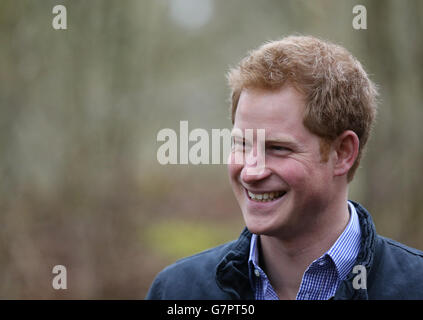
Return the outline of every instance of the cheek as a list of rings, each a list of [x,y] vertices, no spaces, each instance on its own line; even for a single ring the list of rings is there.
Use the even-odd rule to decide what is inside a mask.
[[[290,159],[278,164],[276,171],[279,175],[289,187],[293,189],[297,189],[301,188],[306,185],[307,181],[309,177],[310,173],[304,165],[297,161]]]
[[[281,170],[280,170],[282,179],[287,183],[289,188],[294,191],[295,198],[303,198],[308,199],[307,201],[313,202],[313,200],[320,199],[323,195],[327,193],[328,181],[326,172],[327,170],[319,164],[312,164],[299,162],[294,160],[292,161],[288,161],[282,166],[280,166]]]
[[[236,181],[238,181],[238,178],[243,167],[242,165],[236,164],[229,162],[227,166],[228,172],[229,177],[231,181],[231,183],[234,183]]]

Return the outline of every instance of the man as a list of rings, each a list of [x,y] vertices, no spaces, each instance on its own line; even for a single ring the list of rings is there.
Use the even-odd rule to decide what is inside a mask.
[[[228,78],[232,93],[232,117],[235,133],[253,129],[255,139],[248,140],[235,134],[228,168],[231,185],[247,225],[238,240],[181,260],[163,270],[156,278],[148,294],[147,299],[339,299],[423,299],[423,252],[377,235],[370,215],[360,204],[348,200],[348,184],[353,178],[371,130],[376,112],[376,89],[358,61],[345,48],[308,36],[291,36],[264,45],[253,51],[229,72]],[[257,131],[265,128],[264,146],[260,149]],[[255,167],[260,160],[265,164],[263,170],[247,170]],[[233,160],[240,155],[246,159],[241,163]]]

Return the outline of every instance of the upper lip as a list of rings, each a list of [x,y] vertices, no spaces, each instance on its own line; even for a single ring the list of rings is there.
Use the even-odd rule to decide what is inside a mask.
[[[280,190],[282,189],[274,190],[256,190],[244,187],[244,189],[245,189],[250,192],[255,194],[259,194],[275,192],[286,192],[286,190]]]

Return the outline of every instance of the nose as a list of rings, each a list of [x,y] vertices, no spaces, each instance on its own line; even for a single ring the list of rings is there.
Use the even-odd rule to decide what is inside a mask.
[[[240,176],[241,179],[244,183],[249,184],[265,179],[271,175],[271,170],[266,167],[265,163],[264,154],[257,152],[257,156],[253,156],[253,152],[249,152],[251,153],[245,154],[246,158],[243,165]]]
[[[260,169],[256,168],[249,168],[253,170],[247,170],[250,169],[246,166],[245,165],[241,171],[241,179],[244,183],[249,184],[265,179],[271,175],[271,171],[268,168],[264,167]]]

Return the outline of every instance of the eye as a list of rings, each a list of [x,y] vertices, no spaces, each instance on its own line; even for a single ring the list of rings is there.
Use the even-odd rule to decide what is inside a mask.
[[[280,151],[281,150],[287,150],[287,148],[280,146],[271,146],[271,149],[274,150]]]
[[[278,145],[273,145],[269,146],[269,148],[271,151],[280,152],[278,153],[283,152],[288,152],[292,151],[292,150],[286,147]]]

